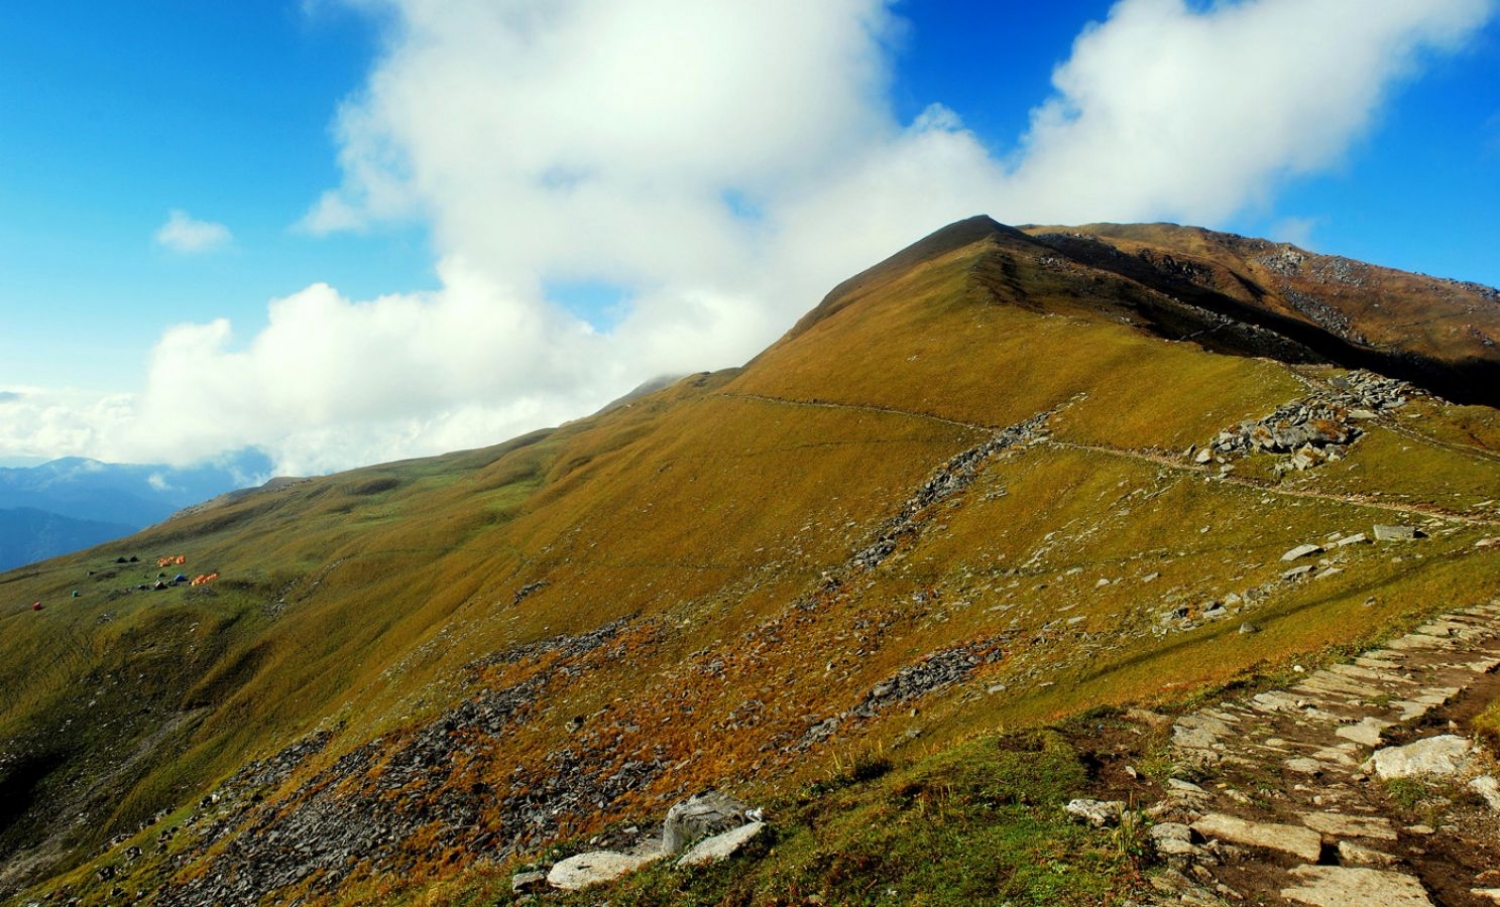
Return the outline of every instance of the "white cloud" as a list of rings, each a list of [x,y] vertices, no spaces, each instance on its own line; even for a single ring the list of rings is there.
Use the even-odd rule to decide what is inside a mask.
[[[228,245],[232,240],[232,233],[222,224],[195,219],[182,210],[173,209],[169,214],[167,221],[155,231],[154,238],[157,244],[171,251],[182,254],[198,254],[213,251]]]
[[[441,289],[356,302],[321,284],[272,302],[266,328],[238,341],[226,321],[175,326],[153,351],[146,388],[127,418],[98,422],[96,452],[177,462],[256,442],[278,456],[278,472],[307,472],[497,442],[528,428],[576,417],[652,375],[739,364],[776,337],[836,282],[946,222],[982,211],[1010,223],[1174,219],[1211,224],[1268,201],[1286,178],[1332,168],[1371,128],[1393,88],[1419,71],[1427,56],[1455,49],[1494,12],[1494,0],[1219,0],[1124,0],[1080,35],[1011,158],[997,159],[952,110],[937,103],[908,125],[896,121],[889,100],[890,38],[901,26],[883,0],[767,0],[751,4],[681,0],[347,0],[387,24],[387,43],[364,88],[341,106],[336,124],[343,181],[316,200],[298,226],[317,234],[411,220],[432,227]],[[599,332],[544,298],[544,286],[570,282],[614,284],[629,292],[629,312],[608,332]],[[158,238],[176,224],[196,249],[228,240],[228,231],[175,213]]]
[[[5,418],[0,420],[0,458],[8,461],[33,460],[43,461],[68,456],[108,458],[108,454],[117,451],[112,441],[128,429],[134,420],[135,400],[128,394],[100,394],[92,392],[27,386],[6,391]]]
[[[1182,0],[1129,0],[1116,4],[1107,23],[1086,30],[1076,41],[1072,57],[1053,74],[1058,94],[1034,111],[1022,161],[1011,179],[1020,206],[1053,221],[1165,218],[1214,223],[1267,198],[1283,178],[1336,166],[1353,141],[1365,135],[1392,86],[1417,70],[1424,53],[1453,49],[1494,11],[1491,0],[1441,0],[1416,4],[1402,0],[1264,0],[1216,3],[1199,13]]]
[[[1276,241],[1290,243],[1306,250],[1318,251],[1313,238],[1313,232],[1323,220],[1317,217],[1303,217],[1289,216],[1277,220],[1267,229],[1266,238]]]

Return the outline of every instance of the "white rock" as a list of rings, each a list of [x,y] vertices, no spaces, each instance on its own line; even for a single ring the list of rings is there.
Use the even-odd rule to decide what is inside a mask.
[[[735,854],[765,828],[765,822],[752,822],[738,828],[702,840],[677,861],[677,867],[689,867],[720,862]]]
[[[1367,716],[1358,723],[1339,727],[1335,731],[1336,735],[1360,744],[1373,747],[1378,745],[1381,739],[1381,732],[1386,728],[1392,726],[1390,722]]]
[[[1363,770],[1381,779],[1409,777],[1423,775],[1453,775],[1461,771],[1467,762],[1471,743],[1466,739],[1453,735],[1443,735],[1417,741],[1405,746],[1384,748],[1376,751],[1362,766]]]
[[[1315,544],[1302,544],[1282,554],[1281,561],[1292,561],[1307,556],[1324,552],[1323,547]]]
[[[1196,794],[1202,794],[1207,795],[1205,789],[1195,783],[1182,779],[1173,777],[1167,779],[1166,785],[1170,790]]]
[[[582,890],[593,885],[615,880],[660,857],[660,855],[637,856],[610,851],[597,851],[573,856],[554,865],[547,875],[547,883],[555,888],[570,891]]]
[[[1075,821],[1091,825],[1096,828],[1110,827],[1118,823],[1125,805],[1123,801],[1104,801],[1080,798],[1071,800],[1065,807],[1066,814]]]
[[[1369,816],[1358,816],[1329,812],[1307,814],[1301,818],[1303,823],[1312,829],[1336,837],[1362,837],[1393,841],[1397,839],[1397,833],[1387,818]]]
[[[1289,770],[1303,774],[1315,775],[1319,774],[1327,767],[1316,759],[1305,757],[1294,757],[1284,761],[1284,764]]]
[[[663,824],[663,850],[669,854],[680,853],[702,838],[745,825],[746,804],[720,791],[708,791],[671,806]]]
[[[1468,787],[1482,796],[1493,811],[1500,812],[1500,782],[1493,776],[1486,775],[1472,779],[1469,783]]]
[[[1211,813],[1194,822],[1191,828],[1206,838],[1285,852],[1311,863],[1319,858],[1321,851],[1321,834],[1307,827],[1253,822],[1224,814]]]
[[[1393,865],[1398,861],[1395,856],[1351,841],[1341,840],[1338,846],[1340,865],[1380,867]]]
[[[1302,886],[1282,889],[1281,896],[1286,899],[1320,907],[1365,907],[1370,904],[1385,907],[1434,907],[1417,878],[1400,873],[1370,869],[1329,866],[1300,866],[1289,873]]]
[[[1161,823],[1151,827],[1149,833],[1150,838],[1157,853],[1162,856],[1197,854],[1198,850],[1191,842],[1191,830],[1187,825],[1178,823]]]

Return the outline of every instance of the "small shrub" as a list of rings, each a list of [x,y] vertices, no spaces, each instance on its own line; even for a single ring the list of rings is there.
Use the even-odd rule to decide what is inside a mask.
[[[1383,785],[1387,796],[1399,807],[1408,812],[1415,812],[1435,795],[1428,784],[1415,778],[1393,778],[1385,780]]]

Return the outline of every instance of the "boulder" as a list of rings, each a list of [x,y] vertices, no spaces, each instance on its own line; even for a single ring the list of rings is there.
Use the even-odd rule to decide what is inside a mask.
[[[1418,531],[1413,527],[1398,525],[1377,525],[1373,527],[1374,538],[1379,541],[1409,541],[1418,538]]]
[[[720,862],[731,857],[762,832],[765,827],[765,822],[752,822],[738,828],[706,838],[699,842],[678,860],[677,866],[684,868]]]
[[[1065,812],[1073,821],[1089,825],[1095,828],[1104,828],[1113,826],[1119,823],[1125,805],[1123,801],[1106,801],[1079,798],[1071,800],[1065,807]]]
[[[1150,828],[1149,835],[1155,852],[1164,858],[1172,856],[1190,856],[1198,853],[1198,848],[1192,844],[1192,831],[1186,824],[1176,823],[1160,823]]]
[[[539,892],[547,886],[547,873],[542,871],[525,871],[512,874],[512,889],[514,894],[521,894]]]
[[[658,858],[659,855],[633,855],[609,851],[597,851],[576,855],[555,864],[547,874],[546,882],[554,888],[569,891],[582,890],[591,886],[615,880]]]
[[[1282,555],[1280,560],[1288,562],[1307,556],[1321,553],[1325,550],[1321,546],[1314,544],[1304,544],[1295,547]]]
[[[722,792],[710,791],[692,797],[671,807],[663,824],[662,849],[668,855],[680,853],[702,838],[740,827],[747,823],[746,804]]]
[[[1453,735],[1443,735],[1417,741],[1406,746],[1388,747],[1375,751],[1362,767],[1364,771],[1382,779],[1399,778],[1426,775],[1447,776],[1457,774],[1466,765],[1471,744],[1467,739]]]

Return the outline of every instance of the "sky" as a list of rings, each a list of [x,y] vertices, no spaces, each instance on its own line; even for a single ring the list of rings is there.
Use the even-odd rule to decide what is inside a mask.
[[[484,445],[585,415],[647,379],[739,365],[777,338],[837,282],[949,222],[981,212],[1008,224],[1172,221],[1261,236],[1403,269],[1500,286],[1500,0],[756,0],[132,0],[58,0],[20,5],[0,20],[0,466],[69,456],[186,465],[252,447],[268,453],[280,474],[309,474]]]

